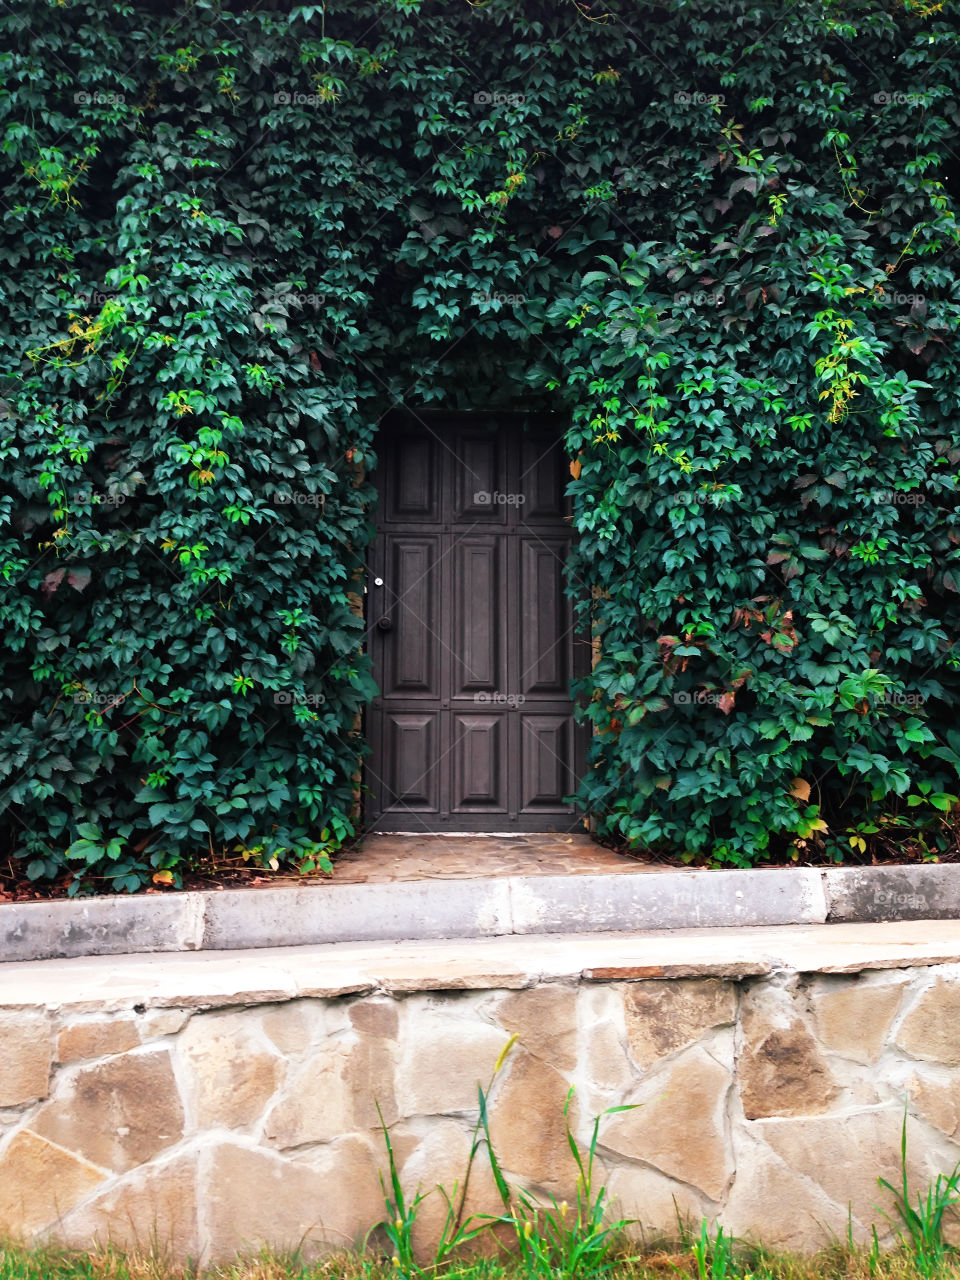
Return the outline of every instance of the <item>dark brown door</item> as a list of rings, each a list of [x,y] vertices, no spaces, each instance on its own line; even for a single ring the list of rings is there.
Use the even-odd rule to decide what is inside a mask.
[[[569,475],[560,426],[540,419],[441,415],[398,419],[382,429],[376,475],[379,493],[378,535],[373,549],[367,596],[368,635],[380,695],[369,710],[368,827],[401,831],[562,831],[578,825],[577,813],[562,798],[572,792],[583,766],[584,730],[574,725],[569,683],[588,660],[588,646],[574,635],[572,603],[564,592],[564,568],[571,537],[564,492]]]

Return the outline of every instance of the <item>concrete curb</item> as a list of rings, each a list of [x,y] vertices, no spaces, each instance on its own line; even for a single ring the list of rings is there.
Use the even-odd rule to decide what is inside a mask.
[[[829,907],[828,918],[829,922],[852,922],[872,920],[900,921],[924,919],[960,919],[960,864],[932,864],[919,866],[857,867],[823,870],[824,890]]]
[[[649,872],[638,876],[593,874],[457,879],[232,890],[0,905],[0,962],[153,952],[216,951],[353,942],[490,938],[499,936],[869,922],[960,918],[960,864],[879,868],[771,868],[740,870]]]

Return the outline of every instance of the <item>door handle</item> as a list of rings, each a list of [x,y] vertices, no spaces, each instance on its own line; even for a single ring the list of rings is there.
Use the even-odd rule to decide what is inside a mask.
[[[393,621],[389,616],[385,615],[378,619],[376,625],[377,629],[382,632],[388,632],[392,630],[393,626]]]

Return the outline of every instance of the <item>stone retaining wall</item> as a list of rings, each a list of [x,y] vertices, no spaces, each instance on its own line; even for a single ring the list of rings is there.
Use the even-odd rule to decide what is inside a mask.
[[[585,1141],[595,1113],[619,1103],[643,1104],[602,1122],[600,1164],[619,1212],[638,1218],[646,1231],[673,1231],[677,1207],[697,1224],[702,1215],[769,1244],[809,1249],[846,1233],[849,1208],[856,1237],[864,1239],[872,1222],[885,1232],[877,1174],[895,1178],[905,1097],[913,1177],[925,1181],[960,1158],[960,963],[843,974],[776,972],[760,977],[545,981],[521,989],[421,990],[265,1001],[264,994],[232,995],[221,1008],[133,1006],[104,1013],[91,998],[66,1006],[0,1008],[0,1231],[30,1238],[48,1233],[81,1245],[96,1239],[148,1245],[155,1239],[178,1255],[220,1259],[259,1246],[355,1242],[383,1213],[376,1172],[384,1167],[374,1099],[380,1100],[410,1190],[462,1178],[480,1082],[486,1084],[508,1036],[520,1036],[490,1094],[494,1142],[504,1168],[527,1186],[572,1199],[575,1172],[564,1138],[563,1104],[571,1083],[577,1087],[570,1120]],[[471,1181],[471,1208],[494,1213],[499,1207],[482,1163]],[[419,1240],[424,1249],[439,1224],[440,1201],[435,1192],[422,1207]]]

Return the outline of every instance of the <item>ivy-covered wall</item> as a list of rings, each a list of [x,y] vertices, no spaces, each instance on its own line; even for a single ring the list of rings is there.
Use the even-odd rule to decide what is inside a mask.
[[[951,846],[958,767],[958,407],[956,194],[960,17],[954,2],[751,0],[577,3],[572,0],[337,0],[324,6],[11,0],[0,16],[3,262],[0,542],[4,647],[0,680],[0,797],[6,854],[38,879],[85,868],[89,885],[175,882],[194,857],[234,849],[310,868],[349,833],[356,714],[374,691],[351,602],[370,536],[377,422],[392,406],[523,407],[567,413],[578,541],[569,579],[600,639],[601,659],[579,694],[597,734],[580,798],[606,831],[653,850],[747,864],[769,856],[863,856],[903,842],[930,856]]]

